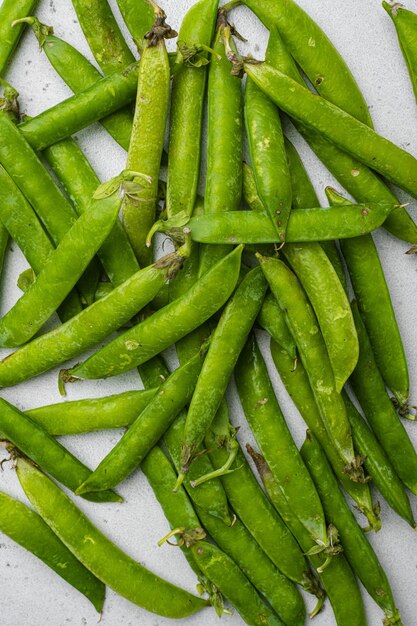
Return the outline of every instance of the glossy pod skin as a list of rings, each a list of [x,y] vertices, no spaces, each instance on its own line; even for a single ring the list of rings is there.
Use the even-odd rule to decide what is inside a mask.
[[[403,345],[388,287],[376,247],[371,235],[339,242],[349,273],[357,302],[370,339],[377,363],[386,384],[394,394],[400,404],[406,403],[409,395],[409,379],[408,368]],[[330,204],[337,206],[343,201],[341,196],[328,187],[326,191]]]
[[[24,29],[23,25],[13,28],[11,25],[14,21],[31,13],[39,2],[36,0],[3,0],[0,10],[0,77],[3,77],[10,59],[19,41]]]
[[[127,323],[151,301],[165,283],[170,265],[164,266],[164,260],[154,265],[139,271],[126,281],[82,311],[72,319],[35,339],[0,361],[0,386],[10,386],[20,383],[76,356],[96,344]]]
[[[0,491],[0,531],[27,550],[32,553],[76,589],[87,597],[99,613],[102,611],[105,593],[105,586],[80,563],[37,513],[19,501]]]
[[[339,554],[330,560],[324,568],[325,556],[321,554],[310,554],[308,558],[311,564],[315,569],[333,608],[337,626],[364,626],[367,622],[361,593],[355,576],[343,554]],[[264,486],[272,502],[295,537],[304,553],[308,553],[315,545],[307,531],[297,520],[282,493],[281,486],[274,478],[267,464],[261,455],[257,453],[249,446],[248,450],[254,460]],[[321,607],[320,602],[311,616],[313,617]]]
[[[332,208],[313,208],[292,212],[289,219],[286,234],[286,243],[311,242],[357,237],[370,232],[381,225],[392,209],[394,205],[386,203],[370,203],[361,205]],[[233,245],[240,244],[253,244],[278,243],[277,234],[267,215],[250,211],[234,211],[214,215],[210,214],[191,218],[187,225],[191,231],[191,238],[195,241],[200,243]]]
[[[173,372],[161,386],[155,396],[116,445],[103,460],[92,474],[78,489],[76,493],[88,493],[92,491],[101,491],[120,483],[138,467],[147,454],[158,441],[178,414],[191,399],[204,359],[204,354],[200,353],[193,358],[187,363]]]
[[[242,248],[238,247],[215,266],[181,297],[172,302],[114,340],[83,363],[68,372],[73,378],[99,378],[113,376],[131,369],[145,362],[197,328],[213,315],[228,299],[236,284],[239,273]]]
[[[99,202],[99,206],[92,204],[91,208],[79,218],[65,235],[56,249],[52,252],[35,281],[17,302],[3,317],[0,321],[0,345],[10,347],[21,345],[30,339],[43,325],[56,310],[72,289],[111,230],[118,215],[120,203],[118,198],[110,198],[104,202]]]
[[[265,63],[256,64],[245,62],[244,68],[249,77],[273,100],[278,107],[295,119],[323,136],[338,147],[373,169],[415,197],[417,196],[417,161],[413,156],[378,134],[370,128],[330,102],[314,94],[294,80]]]
[[[376,531],[380,529],[381,523],[374,511],[371,493],[368,483],[358,483],[351,481],[344,471],[345,465],[335,449],[322,421],[306,372],[302,363],[299,360],[294,368],[294,359],[288,356],[287,351],[275,342],[271,340],[271,354],[280,377],[286,389],[307,425],[317,438],[325,451],[328,458],[338,479],[347,493],[352,497],[358,508],[367,518],[371,527]],[[358,450],[360,454],[364,454],[363,450]],[[355,441],[352,424],[352,434]]]
[[[171,99],[169,141],[169,154],[166,197],[166,208],[168,217],[184,210],[190,216],[194,209],[200,170],[201,140],[204,100],[208,65],[194,66],[192,58],[190,63],[184,63],[181,52],[177,51],[177,69],[173,77]],[[178,34],[178,43],[189,47],[210,46],[217,14],[218,0],[200,0],[191,7],[184,18]],[[215,58],[211,61],[217,63]]]
[[[359,338],[360,351],[358,363],[351,377],[352,387],[365,415],[382,447],[398,475],[406,487],[415,494],[417,493],[417,454],[397,413],[386,391],[385,384],[379,371],[373,354],[371,344],[356,304],[352,302],[352,308]]]
[[[244,622],[251,626],[283,626],[283,623],[267,605],[263,602],[250,582],[231,558],[214,545],[205,541],[198,541],[190,548],[197,563],[210,581],[218,587],[226,598],[238,611]]]
[[[152,573],[123,552],[95,527],[88,519],[55,484],[31,464],[20,458],[17,464],[18,477],[26,494],[36,510],[80,562],[105,584],[130,601],[156,614],[174,618],[183,618],[205,607],[207,602],[171,584]]]
[[[202,443],[220,405],[239,355],[258,314],[267,290],[267,282],[260,268],[253,268],[242,281],[226,306],[218,324],[212,335],[207,355],[192,398],[185,423],[181,454],[182,472],[186,473],[195,455],[197,447]]]
[[[157,391],[157,388],[146,390],[133,390],[99,398],[89,398],[80,400],[68,401],[39,407],[25,411],[26,415],[50,434],[55,436],[64,435],[72,435],[101,430],[129,427],[149,403]]]
[[[34,462],[67,487],[73,491],[89,476],[90,470],[84,465],[41,427],[24,414],[4,400],[0,398],[0,429],[1,437],[10,442]],[[98,495],[92,494],[86,494],[85,499],[97,502],[120,502],[121,498],[113,492],[106,492]]]
[[[271,289],[279,304],[286,314],[287,323],[294,337],[301,360],[305,368],[326,430],[333,444],[336,448],[341,458],[347,466],[347,470],[353,472],[360,470],[357,466],[351,435],[350,428],[342,398],[336,390],[334,377],[330,362],[323,339],[318,327],[315,315],[297,279],[283,262],[277,259],[261,257],[260,262]]]
[[[263,357],[257,344],[255,337],[251,335],[240,355],[235,372],[235,378],[240,399],[246,418],[257,442],[272,472],[283,486],[283,492],[294,514],[305,527],[317,544],[325,547],[329,542],[323,510],[317,491],[294,442],[276,398]]]
[[[144,35],[151,29],[154,21],[154,12],[151,5],[150,5],[144,0],[136,1],[138,0],[117,0],[117,4],[124,21],[134,41],[138,48],[142,47]]]
[[[296,347],[294,339],[286,323],[285,316],[278,304],[272,293],[269,292],[265,298],[257,319],[258,324],[281,346],[285,349],[288,355],[294,360],[296,356]]]
[[[416,99],[417,99],[417,77],[416,72],[417,62],[417,58],[415,46],[415,42],[417,21],[417,15],[399,4],[393,5],[385,1],[381,4],[392,20],[396,30],[401,50],[405,59]]]
[[[118,110],[133,100],[136,92],[138,71],[138,63],[136,62],[127,67],[99,80],[89,87],[45,111],[37,116],[19,125],[20,130],[27,141],[36,150],[42,150],[51,145],[74,134],[80,130]]]
[[[376,603],[384,610],[387,624],[396,624],[401,623],[399,612],[396,608],[390,585],[375,552],[357,522],[337,484],[336,479],[319,444],[312,435],[309,433],[301,449],[301,453],[308,467],[322,500],[327,519],[338,528],[345,555],[354,571]]]

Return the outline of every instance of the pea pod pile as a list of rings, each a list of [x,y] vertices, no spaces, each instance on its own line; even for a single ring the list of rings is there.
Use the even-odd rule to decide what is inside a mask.
[[[18,480],[0,491],[0,532],[39,558],[107,617],[106,587],[135,605],[122,617],[148,625],[155,622],[146,612],[195,624],[214,624],[217,617],[254,626],[304,626],[309,615],[325,626],[373,626],[377,614],[386,626],[405,626],[396,597],[403,587],[412,596],[414,580],[394,580],[384,551],[373,547],[384,538],[387,508],[405,533],[417,529],[413,499],[417,494],[417,453],[410,436],[417,413],[404,344],[404,322],[389,291],[390,269],[377,248],[384,235],[393,249],[408,242],[410,256],[417,252],[417,229],[406,194],[417,200],[417,160],[412,143],[398,145],[375,130],[366,100],[347,64],[319,25],[293,0],[192,0],[180,25],[174,7],[151,0],[117,0],[118,15],[109,0],[72,0],[73,18],[50,2],[54,26],[40,22],[45,0],[0,0],[0,269],[2,281],[0,329],[0,445]],[[150,530],[154,550],[135,539],[135,559],[118,546],[126,542],[110,524],[103,534],[100,512],[128,512],[123,500],[141,505],[146,482],[165,516],[166,532]],[[42,62],[68,86],[67,97],[34,115],[18,69],[20,55],[36,51],[36,38]],[[396,3],[381,3],[392,20],[417,98],[417,14]],[[195,589],[181,579],[181,568],[146,566],[160,549],[170,558],[168,545],[177,546],[195,580]],[[255,31],[244,32],[256,57],[243,55],[245,40],[232,23],[235,16],[264,23],[269,32],[264,61]],[[338,192],[331,177],[311,180],[304,162],[304,140],[343,188]],[[71,43],[77,21],[96,65]],[[72,442],[90,435],[86,455],[74,453]],[[107,179],[94,170],[97,152],[105,158]],[[9,597],[2,621],[17,623]],[[63,614],[51,618],[60,623],[74,618]],[[400,188],[401,202],[386,184]],[[359,581],[369,596],[364,603]],[[21,502],[20,486],[30,506]],[[20,44],[25,29],[33,32]]]

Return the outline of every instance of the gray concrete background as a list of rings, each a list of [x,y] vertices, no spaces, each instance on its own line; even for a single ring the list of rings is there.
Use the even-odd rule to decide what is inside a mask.
[[[326,31],[347,61],[368,101],[377,131],[417,155],[417,109],[406,69],[391,21],[376,0],[298,0]],[[35,558],[2,535],[0,541],[0,609],[2,626],[91,626],[97,623],[98,615],[86,600]],[[137,472],[119,487],[125,501],[123,505],[93,505],[81,500],[77,503],[107,535],[131,555],[160,575],[193,591],[196,581],[180,551],[169,547],[158,548],[156,543],[169,529],[144,475]],[[383,530],[369,536],[389,577],[406,626],[417,624],[417,536],[382,503]],[[411,373],[411,400],[417,402],[417,372],[415,355],[417,350],[417,322],[416,303],[417,259],[404,254],[408,246],[380,231],[376,238],[405,343]],[[7,77],[21,92],[21,105],[24,112],[33,116],[68,96],[71,92],[54,73],[31,33],[26,33]],[[102,180],[117,174],[125,165],[125,152],[97,124],[78,134],[78,139]],[[56,34],[68,40],[93,61],[92,56],[79,28],[70,0],[41,0],[38,15],[43,22],[54,25]],[[2,396],[24,409],[60,401],[57,386],[58,369],[15,388],[2,390]],[[163,626],[172,622],[143,611],[108,590],[101,626]],[[63,443],[91,467],[95,467],[121,436],[119,431],[63,439]],[[137,374],[132,372],[107,381],[88,381],[69,387],[68,399],[100,396],[142,386]],[[262,59],[268,33],[247,9],[240,8],[233,15],[238,30],[249,39],[240,49]],[[28,266],[16,245],[11,244],[1,285],[1,315],[13,304],[20,294],[15,286],[17,275]],[[277,378],[269,357],[266,336],[259,334],[260,340],[280,402],[297,443],[302,444],[305,427]],[[290,135],[300,150],[320,198],[324,201],[323,187],[329,184],[337,184],[301,140],[289,129]],[[178,28],[185,13],[194,0],[161,1],[173,27]],[[234,423],[240,426],[240,440],[245,443],[250,437],[235,391],[232,384],[229,398]],[[25,501],[13,471],[6,465],[0,476],[0,488]],[[213,611],[206,611],[180,623],[211,626],[219,622]],[[372,626],[381,624],[381,612],[364,591],[368,622]],[[326,610],[313,621],[318,626],[330,626],[336,623],[328,604]],[[225,626],[242,624],[239,615],[222,617]],[[417,445],[417,425],[408,422],[406,428]],[[417,218],[416,201],[410,204],[410,212]],[[417,0],[410,0],[407,7],[417,11]],[[116,2],[110,2],[123,28]]]

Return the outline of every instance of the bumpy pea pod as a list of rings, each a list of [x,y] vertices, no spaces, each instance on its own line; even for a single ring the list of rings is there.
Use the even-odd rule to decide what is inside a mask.
[[[238,280],[242,247],[238,247],[218,263],[195,283],[183,296],[172,302],[114,340],[93,355],[83,363],[70,370],[68,374],[72,379],[85,378],[97,378],[113,376],[133,368],[147,361],[200,326],[220,309],[230,296]]]
[[[105,587],[93,574],[80,563],[49,527],[38,514],[24,504],[0,491],[0,531],[27,550],[31,552],[71,585],[86,596],[92,603],[98,612],[102,611],[105,593]]]
[[[74,134],[80,130],[113,113],[134,100],[137,88],[138,61],[101,79],[83,90],[36,116],[20,124],[19,128],[26,139],[35,150],[42,150],[51,145]]]
[[[51,435],[71,435],[102,430],[121,428],[130,426],[149,403],[156,393],[158,388],[146,390],[134,390],[103,397],[62,402],[27,410],[24,413],[37,423]]]
[[[297,279],[283,262],[277,259],[259,257],[261,265],[273,293],[286,315],[287,323],[295,339],[299,354],[305,368],[326,430],[339,455],[346,465],[346,470],[353,480],[362,480],[362,471],[359,460],[355,455],[350,428],[342,398],[336,390],[334,377],[324,341],[319,329],[315,315]]]
[[[409,379],[408,368],[404,348],[392,303],[391,298],[377,250],[372,237],[370,235],[339,242],[349,273],[359,308],[369,336],[378,366],[387,386],[391,389],[400,405],[407,404],[409,392]],[[331,205],[337,206],[343,201],[341,196],[331,188],[325,190]]]
[[[271,352],[273,360],[282,381],[295,405],[309,428],[317,438],[325,451],[336,475],[345,490],[356,503],[357,507],[367,518],[371,528],[377,531],[381,528],[381,522],[373,504],[369,484],[353,482],[344,471],[345,465],[334,446],[324,426],[305,369],[300,361],[294,363],[294,359],[288,356],[287,352],[279,345],[275,341],[271,341]],[[364,449],[358,449],[359,453],[364,456]],[[352,434],[355,442],[355,433]],[[353,432],[355,427],[351,424]]]
[[[31,339],[55,311],[67,296],[78,280],[111,230],[119,212],[120,203],[118,198],[110,198],[104,201],[92,204],[90,209],[79,218],[64,236],[58,246],[51,254],[34,282],[0,321],[0,345],[11,347],[20,345]]]
[[[124,21],[136,45],[140,49],[142,49],[144,44],[143,40],[145,35],[152,27],[154,20],[154,12],[150,3],[145,0],[117,0],[117,4],[118,6]]]
[[[17,465],[18,477],[27,496],[37,511],[74,555],[82,563],[100,580],[115,591],[132,602],[154,613],[173,618],[183,618],[205,607],[208,603],[171,584],[152,573],[123,552],[95,527],[89,520],[55,484],[29,462],[18,458]]]
[[[360,350],[358,363],[351,377],[352,386],[367,419],[381,445],[401,480],[413,493],[417,495],[417,453],[404,428],[386,391],[385,384],[378,369],[367,332],[355,302],[352,302],[352,308],[359,338]]]
[[[74,492],[90,474],[90,470],[60,444],[40,426],[3,399],[0,399],[0,431],[2,439],[10,442],[38,465]],[[97,494],[84,494],[86,499],[97,502],[120,502],[122,498],[113,492],[109,492]]]
[[[54,35],[52,27],[40,23],[36,17],[30,16],[17,21],[27,23],[33,30],[41,47],[54,69],[74,93],[78,93],[89,87],[102,78],[100,72],[77,50],[67,42]],[[121,109],[99,121],[110,135],[127,151],[132,130],[133,116],[130,106]]]
[[[178,414],[191,399],[203,363],[205,350],[204,349],[187,363],[176,370],[171,375],[161,386],[157,393],[134,423],[86,481],[78,488],[78,493],[88,493],[92,491],[101,491],[107,489],[109,485],[117,485],[132,473],[162,436]]]
[[[67,139],[51,146],[44,151],[45,157],[70,199],[75,209],[79,215],[89,210],[93,202],[92,198],[100,184],[98,177],[84,154],[76,142],[71,139]],[[116,220],[115,224],[98,252],[98,256],[113,286],[118,286],[140,269],[134,253],[120,220]]]
[[[35,274],[40,272],[54,248],[49,238],[43,228],[37,216],[28,202],[3,167],[0,164],[0,220],[6,228],[12,239],[16,242]],[[59,308],[57,313],[63,322],[71,318],[82,310],[81,302],[77,293],[73,290]]]
[[[247,61],[243,63],[245,72],[275,103],[282,110],[302,124],[322,135],[341,149],[384,176],[415,197],[417,196],[417,160],[410,154],[383,137],[361,122],[330,102],[314,94],[306,87],[265,63],[255,63]]]
[[[3,0],[0,10],[0,77],[4,76],[7,66],[24,30],[23,24],[17,28],[13,29],[12,24],[15,20],[25,16],[32,12],[38,3],[38,0]]]
[[[367,625],[365,611],[360,590],[354,574],[343,554],[339,554],[336,558],[332,558],[325,567],[325,555],[310,553],[308,559],[317,572],[332,606],[336,620],[338,626],[362,626]],[[247,449],[253,459],[269,497],[305,553],[313,552],[315,547],[310,535],[294,516],[292,511],[282,493],[281,486],[274,478],[267,464],[261,455],[253,450],[248,444]],[[318,606],[311,616],[315,615],[322,606]],[[337,532],[333,526],[333,532],[337,538]]]
[[[162,286],[172,270],[177,264],[176,256],[160,259],[156,264],[138,272],[99,300],[95,302],[66,323],[35,339],[7,357],[0,362],[0,386],[11,386],[41,373],[81,353],[124,325],[145,306],[151,301]],[[61,377],[64,382],[66,378],[64,372]]]
[[[322,506],[313,482],[294,442],[276,398],[265,363],[254,336],[251,335],[240,355],[235,372],[235,378],[240,399],[246,418],[264,457],[277,481],[283,485],[283,493],[295,515],[311,535],[315,543],[324,550],[329,548],[329,540]]]
[[[183,476],[187,471],[195,455],[197,447],[201,444],[219,408],[225,393],[231,374],[250,331],[258,314],[267,290],[267,282],[260,268],[255,268],[249,272],[242,281],[226,307],[218,324],[213,334],[207,356],[191,401],[184,429],[184,434],[181,452],[181,472],[179,476],[179,485]]]
[[[146,243],[147,235],[155,221],[158,190],[158,180],[169,105],[170,85],[170,72],[165,39],[177,35],[165,22],[165,12],[155,7],[155,22],[153,28],[146,36],[146,43],[140,60],[135,114],[127,161],[127,169],[145,173],[153,179],[149,187],[137,194],[126,194],[123,205],[123,222],[128,236],[140,264],[144,266],[152,262],[153,253]]]
[[[384,611],[386,619],[384,624],[401,624],[400,614],[395,605],[391,588],[385,573],[371,545],[359,526],[344,497],[338,486],[336,479],[320,446],[311,433],[309,433],[301,449],[301,453],[308,467],[322,500],[327,519],[338,528],[345,555],[354,571],[368,592],[375,601]]]
[[[190,8],[184,18],[178,35],[177,70],[174,75],[172,86],[169,140],[169,154],[166,197],[166,210],[169,217],[181,211],[190,216],[194,210],[200,169],[201,140],[204,100],[208,60],[203,50],[210,46],[216,19],[218,0],[201,0]],[[185,60],[183,53],[192,55],[189,59]],[[214,63],[219,63],[215,57]]]

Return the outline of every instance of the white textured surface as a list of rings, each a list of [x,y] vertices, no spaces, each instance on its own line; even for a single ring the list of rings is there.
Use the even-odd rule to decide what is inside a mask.
[[[391,21],[376,0],[299,0],[301,4],[324,29],[336,44],[354,73],[370,106],[377,131],[417,155],[417,110],[406,70]],[[0,541],[1,626],[90,626],[98,622],[97,614],[86,600],[35,558],[3,536]],[[156,543],[169,529],[145,477],[138,471],[119,488],[125,500],[123,505],[93,505],[81,500],[77,504],[122,548],[157,573],[193,591],[196,580],[179,550],[167,547],[158,549]],[[417,624],[417,536],[382,503],[383,530],[378,534],[369,536],[389,577],[406,626]],[[377,234],[377,240],[404,340],[410,367],[412,400],[417,402],[417,368],[416,257],[404,256],[407,246],[382,232]],[[7,77],[21,93],[21,104],[24,112],[34,115],[70,95],[70,91],[55,74],[44,55],[40,54],[33,35],[26,33]],[[103,181],[124,168],[125,152],[96,125],[79,134],[79,140]],[[70,0],[41,0],[38,14],[41,20],[55,27],[57,35],[62,36],[93,60],[76,20]],[[101,626],[163,626],[171,621],[147,613],[108,590]],[[58,401],[57,370],[12,389],[2,390],[2,396],[24,409]],[[64,443],[91,467],[95,467],[120,436],[118,432],[64,438]],[[141,386],[138,374],[132,372],[112,380],[80,383],[69,388],[68,399],[105,395]],[[261,59],[266,44],[267,32],[246,8],[235,11],[234,18],[239,31],[250,40],[242,49]],[[11,244],[1,285],[1,310],[6,311],[19,295],[15,283],[18,275],[27,265],[16,245]],[[305,145],[290,133],[300,150],[322,200],[324,186],[336,183]],[[271,372],[281,404],[298,445],[302,442],[305,428],[271,367]],[[194,0],[161,1],[172,26],[178,28],[185,12]],[[0,488],[17,497],[24,499],[14,474],[7,465],[0,477]],[[229,393],[234,424],[241,426],[240,437],[244,443],[249,437],[234,389]],[[213,611],[206,611],[180,623],[209,626],[219,623]],[[368,625],[375,626],[381,623],[381,612],[364,591]],[[326,609],[314,622],[318,626],[329,626],[335,623],[329,604]],[[222,623],[230,626],[242,623],[239,615],[222,617]],[[417,445],[417,425],[405,424]],[[267,357],[267,337],[260,335],[264,352]],[[417,10],[417,0],[409,0],[409,9]],[[409,207],[416,218],[416,202]]]

